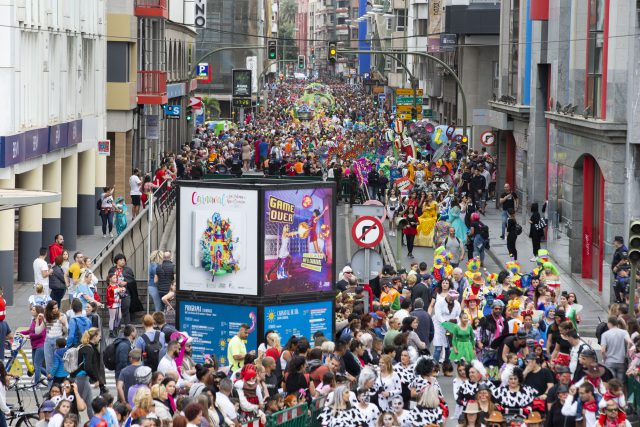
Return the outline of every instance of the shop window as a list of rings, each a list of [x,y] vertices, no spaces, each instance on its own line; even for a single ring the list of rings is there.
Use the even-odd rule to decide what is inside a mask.
[[[510,8],[509,27],[509,34],[510,38],[509,49],[508,74],[508,91],[509,95],[517,98],[518,73],[519,47],[520,0],[511,0]]]

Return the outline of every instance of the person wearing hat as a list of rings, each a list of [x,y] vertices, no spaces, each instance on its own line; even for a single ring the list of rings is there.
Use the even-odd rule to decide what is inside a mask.
[[[504,419],[503,415],[498,411],[493,411],[489,416],[485,418],[485,425],[488,427],[503,427]]]
[[[614,241],[613,244],[615,248],[611,263],[611,268],[613,273],[616,274],[616,270],[623,259],[622,252],[628,252],[628,250],[624,243],[624,237],[619,235],[614,237]]]
[[[549,391],[554,385],[555,380],[552,372],[548,369],[541,366],[540,361],[534,352],[527,353],[525,360],[525,368],[523,372],[524,378],[525,376],[524,384],[536,390],[536,398],[546,400]]]
[[[501,299],[496,299],[491,302],[491,311],[487,314],[484,315],[480,322],[480,341],[478,345],[481,350],[485,348],[489,349],[492,343],[496,338],[501,337],[507,328],[506,321],[502,315],[504,304]],[[487,294],[487,303],[489,303],[490,297],[491,294]],[[503,360],[501,356],[499,360]]]
[[[548,408],[557,400],[558,396],[558,391],[561,386],[566,386],[568,390],[568,388],[572,383],[572,379],[570,371],[568,367],[560,365],[556,365],[554,368],[555,376],[555,383],[553,387],[547,392],[547,402]]]
[[[357,278],[354,274],[354,272],[351,266],[348,265],[343,268],[341,273],[342,277],[336,284],[336,290],[343,292],[347,290],[351,286],[355,286],[357,283]]]
[[[607,371],[605,367],[597,363],[593,363],[587,366],[585,373],[587,374],[582,378],[573,384],[577,387],[579,387],[583,384],[588,383],[592,385],[594,389],[594,392],[600,396],[604,395],[606,392],[606,388],[605,386],[606,380],[602,379]]]
[[[39,416],[40,420],[36,423],[36,427],[47,427],[50,419],[55,409],[56,405],[52,400],[45,400],[42,404],[39,409]]]
[[[543,418],[539,412],[535,411],[534,411],[529,414],[529,415],[524,421],[524,422],[527,426],[536,427],[542,427],[544,423],[545,419],[546,418]]]
[[[549,400],[551,396],[550,394],[547,401],[546,426],[561,426],[574,427],[576,424],[576,419],[575,415],[565,415],[562,413],[562,409],[569,395],[569,390],[570,386],[566,384],[559,384],[557,387],[552,401]]]
[[[394,286],[400,283],[400,276],[394,276],[391,283],[382,283],[382,290],[380,298],[380,303],[384,305],[391,305],[397,297],[401,296],[398,291]]]

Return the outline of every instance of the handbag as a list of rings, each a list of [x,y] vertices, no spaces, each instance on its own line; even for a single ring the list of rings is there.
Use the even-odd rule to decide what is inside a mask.
[[[544,217],[541,217],[539,221],[535,224],[535,229],[539,231],[541,231],[548,226],[547,221]]]

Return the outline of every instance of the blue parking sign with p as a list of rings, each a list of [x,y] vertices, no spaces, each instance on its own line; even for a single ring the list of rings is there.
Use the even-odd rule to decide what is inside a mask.
[[[201,63],[197,65],[197,77],[200,77],[207,78],[209,74],[209,64],[207,63]]]

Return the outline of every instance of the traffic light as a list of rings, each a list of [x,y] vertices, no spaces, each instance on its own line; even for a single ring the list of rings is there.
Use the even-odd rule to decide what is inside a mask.
[[[300,69],[304,69],[305,67],[305,59],[306,59],[304,55],[298,55],[298,68]]]
[[[628,244],[628,255],[631,262],[636,262],[640,261],[640,220],[633,220],[630,225],[629,239]]]
[[[312,59],[315,58],[315,48],[312,47],[311,50],[311,57]]]
[[[373,102],[375,107],[378,107],[378,100],[379,100],[377,95],[376,93],[373,97]]]
[[[416,121],[417,119],[417,109],[414,107],[412,107],[411,112],[411,119],[412,121]]]
[[[271,60],[276,60],[277,58],[277,40],[268,40],[268,59]]]
[[[337,46],[336,42],[329,42],[328,45],[328,60],[331,62],[335,62],[337,59]]]
[[[185,117],[188,122],[192,120],[193,115],[192,114],[192,108],[191,106],[187,106]]]

